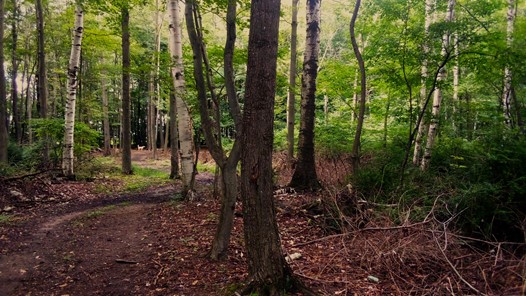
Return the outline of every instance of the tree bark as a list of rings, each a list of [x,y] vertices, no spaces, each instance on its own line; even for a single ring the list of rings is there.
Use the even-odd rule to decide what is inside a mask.
[[[241,170],[241,194],[243,202],[244,232],[249,274],[249,284],[243,292],[247,295],[254,291],[259,295],[281,295],[293,290],[299,286],[283,256],[275,215],[275,208],[273,199],[272,164],[274,113],[274,101],[276,86],[276,68],[278,41],[278,35],[280,0],[270,0],[266,1],[252,1],[251,10],[245,100],[243,119]]]
[[[101,77],[101,92],[103,107],[103,131],[104,143],[103,156],[107,156],[111,155],[111,141],[110,131],[109,108],[109,101],[107,91],[107,82],[105,76],[107,72],[103,71]]]
[[[294,157],[295,133],[294,135],[295,130],[296,98],[297,53],[297,30],[298,22],[297,18],[298,12],[298,6],[299,0],[292,0],[292,11],[291,34],[291,51],[289,73],[289,86],[287,100],[287,154],[290,164]]]
[[[426,144],[422,161],[419,168],[423,171],[427,170],[430,164],[432,151],[436,137],[440,114],[440,110],[442,98],[442,91],[440,87],[436,87],[434,95],[432,112]],[[442,44],[442,56],[445,60],[450,54],[450,38],[451,36],[450,32],[446,32],[443,37]],[[452,22],[454,18],[455,0],[448,0],[448,9],[445,20],[447,22]],[[446,68],[444,67],[440,69],[437,79],[438,84],[445,79],[446,73]]]
[[[43,9],[42,4],[42,0],[36,0],[37,27],[38,35],[38,70],[37,89],[37,93],[40,111],[40,118],[44,119],[47,118],[47,97],[48,93],[47,84],[47,78],[45,56],[44,22]],[[49,150],[47,142],[47,139],[44,139],[44,144],[42,152],[42,166],[47,167],[49,163]]]
[[[355,23],[358,16],[359,9],[361,4],[361,0],[357,0],[351,20],[350,25],[350,32],[352,45],[356,58],[358,62],[360,73],[360,83],[361,87],[360,98],[359,111],[356,130],[351,154],[352,164],[352,170],[353,174],[356,174],[359,168],[360,156],[361,136],[364,119],[366,98],[366,76],[364,62],[360,50],[356,41],[355,32]]]
[[[429,28],[432,22],[432,13],[434,5],[434,0],[425,0],[425,15],[424,36],[425,40],[422,48],[424,57],[421,68],[421,77],[420,100],[420,111],[424,108],[426,102],[427,92],[427,87],[426,87],[428,75],[428,63],[427,56],[429,53],[429,47],[427,39],[429,35]],[[415,142],[413,157],[413,163],[415,166],[419,166],[421,161],[422,146],[423,142],[423,137],[427,130],[427,126],[423,120],[421,120],[417,127],[417,132]],[[426,114],[425,109],[422,114]]]
[[[307,0],[307,22],[306,45],[304,55],[301,96],[301,117],[298,147],[298,159],[292,179],[289,186],[302,190],[306,190],[315,191],[321,187],[317,177],[315,163],[314,138],[315,112],[316,81],[318,69],[318,59],[320,44],[320,32],[321,0]]]
[[[0,0],[0,66],[1,64],[0,71],[0,164],[8,164],[8,138],[7,115],[7,100],[5,71],[3,66],[4,64],[4,40],[3,42],[4,34],[4,0]]]
[[[75,25],[73,33],[72,44],[68,70],[68,96],[65,108],[65,128],[63,154],[62,167],[64,175],[68,178],[74,178],[74,137],[75,115],[75,104],[78,81],[78,74],[80,59],[83,30],[83,8],[77,7],[75,13]]]
[[[121,144],[122,158],[122,173],[126,175],[132,174],[131,149],[131,114],[130,110],[131,106],[130,99],[130,44],[129,21],[129,7],[125,3],[121,10],[122,46],[122,119],[122,140]]]
[[[11,59],[12,63],[11,80],[11,95],[12,99],[13,119],[14,124],[15,128],[15,137],[17,144],[21,145],[22,141],[22,130],[20,120],[21,120],[19,102],[17,81],[18,73],[18,57],[17,53],[18,31],[18,27],[19,7],[18,0],[13,0],[13,15],[11,32],[13,45],[12,44]]]
[[[512,77],[512,73],[510,68],[507,65],[504,70],[504,79],[503,86],[502,101],[504,116],[505,121],[506,125],[511,126],[513,122],[512,121],[511,101]],[[507,31],[506,40],[508,49],[510,49],[512,45],[513,41],[514,24],[516,15],[516,0],[508,0],[507,25]]]
[[[177,0],[169,0],[170,18],[170,31],[172,38],[172,43],[170,47],[172,58],[174,62],[171,70],[173,79],[176,101],[176,108],[178,120],[178,131],[180,146],[181,169],[183,184],[183,196],[190,197],[193,190],[194,168],[194,161],[193,157],[194,153],[193,132],[192,123],[188,108],[184,98],[186,92],[185,87],[185,82],[183,70],[183,56],[181,38],[181,23],[179,13],[179,4]]]
[[[236,170],[240,155],[240,144],[237,138],[228,158],[221,143],[219,124],[219,103],[215,95],[213,84],[202,35],[203,31],[199,19],[199,14],[196,10],[196,4],[192,1],[187,1],[185,13],[188,33],[194,56],[194,76],[199,99],[202,128],[210,152],[220,169],[221,183],[223,189],[221,203],[221,211],[216,232],[209,255],[211,259],[216,260],[224,258],[229,244],[234,215],[235,204],[238,194],[238,184]],[[235,0],[229,0],[227,11],[227,38],[225,46],[224,59],[225,65],[224,70],[227,95],[231,113],[239,133],[240,123],[240,110],[235,89],[233,71],[233,56],[236,37],[236,4]],[[208,108],[207,85],[211,94],[214,108]],[[204,63],[206,70],[202,68]],[[206,84],[205,81],[205,70],[206,72]]]

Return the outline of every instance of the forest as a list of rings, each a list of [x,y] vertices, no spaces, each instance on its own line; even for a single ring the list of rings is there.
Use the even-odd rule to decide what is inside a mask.
[[[526,295],[526,20],[526,2],[515,0],[305,0],[114,0],[0,0],[0,153],[0,294],[7,295]]]

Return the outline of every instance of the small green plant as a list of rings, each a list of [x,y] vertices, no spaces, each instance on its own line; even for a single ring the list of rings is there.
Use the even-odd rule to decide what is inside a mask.
[[[110,205],[99,209],[91,211],[92,212],[87,213],[86,218],[90,219],[99,217],[116,208],[116,206],[114,205]]]
[[[13,221],[13,219],[11,215],[4,214],[0,214],[0,225],[7,224]]]

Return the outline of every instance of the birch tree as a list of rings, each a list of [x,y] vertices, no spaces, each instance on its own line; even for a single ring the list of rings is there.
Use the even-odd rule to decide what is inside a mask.
[[[3,66],[4,62],[4,44],[3,40],[4,36],[4,0],[0,0],[0,65],[2,65],[0,68],[0,164],[8,164],[8,138],[7,115],[7,107],[6,86],[5,71]]]
[[[512,72],[509,66],[507,64],[504,69],[504,77],[502,99],[502,103],[505,122],[510,127],[512,123],[511,106],[512,84]],[[506,39],[507,47],[511,48],[513,41],[513,37],[514,25],[516,14],[516,0],[508,0],[507,22]]]
[[[44,16],[43,9],[42,0],[36,0],[37,29],[38,34],[37,38],[38,50],[37,57],[38,55],[38,64],[37,95],[39,104],[40,112],[40,117],[43,119],[47,118],[47,99],[48,93],[47,80],[45,47],[44,28]],[[47,167],[49,160],[49,155],[48,146],[45,141],[42,153],[42,157],[43,165]]]
[[[171,70],[175,92],[177,118],[178,120],[178,132],[180,144],[180,154],[182,179],[184,188],[182,193],[186,197],[193,190],[194,172],[194,162],[193,158],[194,152],[192,123],[187,104],[184,100],[185,90],[185,80],[183,70],[183,57],[181,37],[181,25],[179,3],[177,0],[169,0],[170,18],[170,31],[172,43],[170,47],[173,62]],[[172,143],[172,145],[177,145],[177,143]],[[170,119],[175,121],[175,118]]]
[[[296,94],[297,56],[297,30],[298,22],[297,18],[298,12],[298,6],[299,0],[292,0],[292,11],[291,34],[291,50],[289,72],[289,85],[287,99],[287,154],[290,163],[294,157],[295,134],[294,136],[295,129],[296,99],[295,100]]]
[[[75,12],[75,23],[74,27],[69,65],[67,73],[68,75],[68,95],[65,108],[65,129],[63,153],[62,167],[64,175],[69,178],[74,178],[74,137],[75,115],[75,107],[78,82],[78,74],[80,61],[82,37],[83,33],[83,9],[78,5]]]
[[[431,158],[432,150],[433,149],[438,127],[440,112],[442,97],[442,90],[440,85],[435,90],[433,100],[431,119],[428,132],[423,158],[420,167],[422,171],[426,170],[429,166]],[[444,60],[447,60],[450,53],[450,42],[451,34],[449,30],[443,34],[441,54]],[[450,24],[454,18],[455,0],[448,0],[448,6],[445,21]],[[446,67],[442,67],[439,71],[440,71],[437,78],[437,84],[445,80],[446,72]]]
[[[109,102],[107,90],[107,86],[106,71],[101,72],[101,94],[102,98],[103,116],[103,132],[104,144],[103,155],[108,157],[111,153],[110,125],[109,114]]]
[[[425,13],[424,36],[424,43],[422,47],[423,55],[424,57],[422,62],[421,71],[421,77],[420,100],[420,110],[424,109],[425,104],[427,95],[427,89],[426,85],[428,76],[428,62],[427,57],[429,53],[429,43],[428,45],[429,28],[432,22],[432,17],[434,6],[434,0],[425,0]],[[413,164],[416,166],[420,165],[421,158],[423,137],[426,131],[427,126],[422,119],[417,126],[417,132],[415,142],[413,157]]]
[[[321,0],[307,0],[307,28],[303,67],[301,97],[301,118],[298,145],[298,159],[292,179],[289,185],[296,188],[314,191],[321,186],[317,177],[315,163],[314,138],[315,110],[316,82],[318,71],[318,59],[320,44]]]

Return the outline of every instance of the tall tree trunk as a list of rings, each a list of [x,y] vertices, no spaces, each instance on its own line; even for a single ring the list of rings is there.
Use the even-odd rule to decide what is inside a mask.
[[[75,12],[75,27],[72,40],[72,44],[68,70],[68,96],[65,108],[65,130],[63,154],[62,167],[64,175],[69,178],[74,178],[74,137],[75,115],[75,103],[78,80],[78,72],[80,61],[81,46],[83,31],[83,10],[79,5]]]
[[[4,0],[0,0],[0,66],[0,131],[0,164],[8,164],[8,138],[7,115],[7,101],[6,84],[5,71],[3,66],[4,64],[4,40],[3,42],[4,34]]]
[[[457,116],[456,118],[457,110],[460,103],[459,100],[459,91],[460,71],[459,60],[458,35],[455,33],[453,36],[453,43],[455,55],[454,63],[453,68],[453,100],[452,105],[453,107],[452,118],[451,122],[454,130],[457,131],[458,129],[458,123],[456,122]]]
[[[426,145],[422,161],[420,167],[422,171],[426,171],[429,166],[431,159],[432,149],[434,148],[434,144],[437,132],[438,124],[440,115],[440,111],[442,96],[442,91],[440,87],[437,87],[434,94],[432,111],[428,134],[427,137]],[[450,39],[451,35],[450,32],[446,32],[443,37],[442,44],[442,56],[445,60],[450,54]],[[448,0],[448,9],[445,20],[447,22],[452,22],[454,18],[455,0]],[[437,79],[438,83],[444,80],[446,75],[446,69],[444,66],[440,71]]]
[[[181,23],[179,13],[179,4],[177,0],[169,0],[170,18],[170,32],[172,36],[172,44],[170,47],[173,62],[172,72],[176,101],[176,108],[178,120],[178,132],[180,144],[181,171],[184,189],[182,194],[186,197],[192,197],[187,195],[193,191],[194,169],[194,161],[193,157],[194,153],[193,134],[192,122],[187,105],[184,98],[186,92],[185,87],[185,82],[183,70],[183,56],[181,38]]]
[[[292,0],[292,11],[291,34],[291,51],[289,73],[289,86],[287,100],[287,155],[290,163],[294,157],[294,153],[295,137],[294,133],[295,129],[296,99],[295,100],[296,94],[297,56],[297,30],[298,22],[297,18],[298,12],[298,6],[299,0]]]
[[[276,84],[276,69],[280,7],[280,0],[252,1],[251,10],[245,97],[245,104],[243,118],[241,169],[241,195],[243,200],[244,234],[248,260],[249,284],[244,291],[246,295],[253,291],[262,295],[281,295],[292,290],[297,282],[283,256],[280,241],[275,215],[275,208],[273,198],[272,164],[274,109],[274,100]]]
[[[127,175],[132,174],[131,149],[131,117],[130,110],[131,106],[130,101],[130,44],[129,21],[129,8],[126,3],[121,10],[122,24],[121,22],[122,32],[122,106],[122,144],[121,148],[122,152],[122,172]]]
[[[169,123],[170,145],[170,164],[171,162],[170,178],[173,179],[179,178],[179,173],[180,175],[179,168],[179,139],[177,125],[176,97],[174,93],[170,93],[169,112]]]
[[[22,144],[22,132],[20,120],[21,120],[19,102],[17,81],[18,73],[18,57],[17,53],[18,31],[18,15],[19,9],[18,5],[18,0],[13,0],[13,15],[11,32],[13,45],[12,44],[11,59],[12,63],[11,80],[11,93],[13,114],[13,118],[15,129],[15,137],[17,144]]]
[[[504,116],[505,121],[506,125],[511,126],[513,122],[512,121],[511,100],[512,78],[512,73],[510,68],[506,64],[504,71],[504,79],[503,88],[502,101]],[[507,25],[507,35],[506,40],[508,49],[510,49],[512,45],[513,41],[514,24],[516,15],[516,5],[517,5],[515,0],[508,0]]]
[[[318,67],[318,59],[320,44],[320,32],[321,0],[307,0],[307,22],[306,45],[304,55],[301,96],[301,117],[298,147],[298,159],[295,170],[289,186],[304,190],[308,190],[313,191],[321,187],[317,177],[315,163],[314,138],[315,109],[316,82]]]
[[[37,27],[38,35],[38,67],[37,94],[39,102],[40,114],[40,118],[47,119],[47,78],[45,57],[44,20],[43,9],[42,4],[42,0],[36,0]],[[47,167],[49,163],[49,150],[48,146],[47,139],[43,139],[44,141],[44,146],[42,152],[42,166]]]
[[[424,58],[422,62],[421,71],[421,77],[420,100],[420,112],[424,107],[426,102],[427,92],[427,87],[426,87],[428,75],[428,63],[427,56],[429,53],[429,45],[427,39],[429,35],[429,28],[432,22],[433,9],[434,5],[434,0],[425,0],[425,14],[424,37],[425,39],[422,50],[423,50]],[[424,134],[426,133],[427,127],[424,120],[420,120],[417,128],[417,132],[415,142],[413,157],[413,164],[416,166],[420,165],[421,159],[422,147]],[[425,109],[421,114],[426,114]]]
[[[359,111],[357,125],[351,154],[352,164],[352,170],[355,175],[359,169],[360,157],[361,135],[364,120],[366,97],[366,76],[364,62],[360,50],[356,41],[355,34],[355,23],[358,16],[359,9],[361,4],[361,0],[357,0],[351,20],[350,25],[350,30],[351,40],[353,48],[356,58],[358,62],[360,73],[360,82],[361,87],[360,98]]]
[[[203,132],[211,154],[220,169],[221,183],[223,189],[219,222],[209,255],[211,259],[215,260],[224,258],[229,244],[234,215],[235,202],[238,194],[237,165],[240,155],[240,142],[236,139],[232,151],[228,157],[223,149],[220,136],[218,102],[214,92],[214,88],[202,36],[203,31],[199,19],[199,14],[193,1],[187,1],[185,13],[188,33],[194,56],[194,75],[200,106],[200,112]],[[233,56],[236,37],[236,0],[229,0],[227,14],[227,37],[224,54],[225,68],[225,82],[227,90],[227,97],[233,118],[239,133],[240,123],[240,110],[235,89],[233,71]],[[208,101],[204,74],[203,63],[206,67],[206,75],[208,87],[215,107],[210,110],[207,105]]]
[[[103,71],[101,77],[101,92],[103,107],[103,129],[104,145],[103,156],[107,156],[111,155],[111,144],[110,131],[109,108],[109,101],[107,91],[107,82],[105,76],[107,72]]]
[[[353,93],[352,104],[351,121],[354,122],[358,116],[357,117],[357,112],[356,112],[358,104],[358,93],[357,88],[358,90],[358,84],[359,70],[360,69],[356,68],[355,73],[353,85]]]

